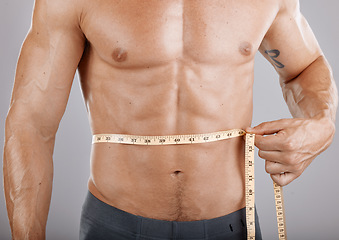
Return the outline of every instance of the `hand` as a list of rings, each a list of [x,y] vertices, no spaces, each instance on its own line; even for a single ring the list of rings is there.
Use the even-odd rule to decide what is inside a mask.
[[[302,174],[302,173],[317,155],[318,155],[328,147],[332,141],[335,129],[333,121],[327,118],[317,119],[309,119],[296,118],[292,119],[283,119],[275,121],[261,123],[261,124],[253,128],[246,128],[246,132],[256,134],[255,143],[256,147],[259,149],[258,156],[266,160],[265,165],[266,172],[270,174],[273,181],[282,186],[287,185]]]

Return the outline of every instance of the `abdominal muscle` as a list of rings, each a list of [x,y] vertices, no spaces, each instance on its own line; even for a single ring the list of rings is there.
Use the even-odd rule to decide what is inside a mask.
[[[213,218],[225,215],[244,207],[244,189],[243,182],[244,176],[243,172],[244,166],[243,141],[241,137],[237,139],[231,139],[219,142],[192,145],[158,146],[138,146],[107,143],[97,143],[93,145],[92,152],[91,177],[89,181],[89,190],[97,197],[106,203],[133,214],[151,218],[176,221],[189,221]]]
[[[244,187],[244,141],[241,137],[221,141],[189,145],[141,146],[112,143],[96,143],[92,145],[91,160],[91,174],[88,185],[90,192],[105,203],[133,214],[156,219],[176,221],[189,221],[216,218],[235,211],[245,206]],[[157,66],[146,71],[125,69],[114,70],[108,75],[116,77],[113,79],[102,76],[98,73],[91,75],[91,69],[80,73],[85,101],[87,105],[93,134],[169,135],[206,133],[237,128],[244,128],[250,125],[252,112],[252,76],[245,73],[252,67],[235,68],[231,74],[224,66],[194,66],[183,61],[173,61],[161,66]]]

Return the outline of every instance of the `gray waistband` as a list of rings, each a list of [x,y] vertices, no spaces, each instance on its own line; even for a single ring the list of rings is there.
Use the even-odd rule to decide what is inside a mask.
[[[137,235],[164,238],[171,238],[174,236],[179,239],[202,239],[207,236],[210,236],[229,233],[231,235],[237,232],[243,232],[246,237],[246,219],[245,208],[239,210],[228,215],[216,218],[205,220],[181,222],[177,221],[169,221],[153,219],[135,215],[121,210],[102,202],[89,192],[83,206],[83,215],[90,217],[92,220],[103,225],[107,228],[121,229]],[[256,227],[259,234],[260,232],[259,224],[256,220],[257,225]]]

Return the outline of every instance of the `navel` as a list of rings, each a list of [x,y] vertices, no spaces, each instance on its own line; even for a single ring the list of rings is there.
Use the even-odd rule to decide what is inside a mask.
[[[122,62],[127,60],[128,52],[121,48],[115,48],[112,55],[113,59],[117,62]]]
[[[251,44],[248,42],[242,42],[239,47],[239,50],[241,54],[247,56],[251,55],[252,51],[252,44]]]
[[[182,172],[183,171],[176,171],[172,172],[171,176],[174,177],[176,177],[181,176]]]

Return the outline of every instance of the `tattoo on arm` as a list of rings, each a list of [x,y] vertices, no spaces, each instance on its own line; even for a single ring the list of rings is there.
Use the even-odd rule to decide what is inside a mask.
[[[265,53],[270,57],[274,64],[277,68],[283,68],[286,66],[277,60],[275,59],[280,55],[280,51],[276,49],[272,49],[274,50],[266,50]]]

